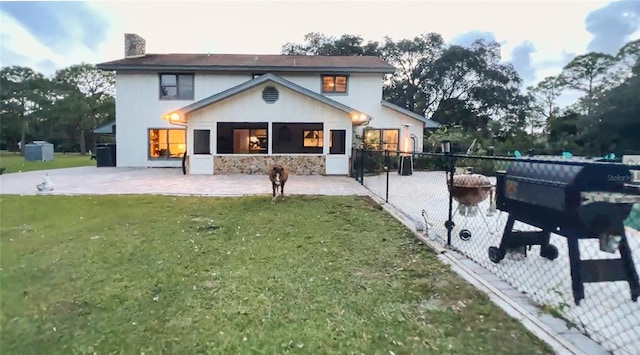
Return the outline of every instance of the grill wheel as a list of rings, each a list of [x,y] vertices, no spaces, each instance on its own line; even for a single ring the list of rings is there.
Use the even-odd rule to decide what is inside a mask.
[[[471,231],[467,229],[464,229],[460,231],[459,234],[460,239],[464,241],[467,241],[471,239],[472,235]]]
[[[505,254],[504,252],[501,252],[499,248],[492,246],[488,248],[488,255],[490,260],[494,263],[498,263],[504,258]]]
[[[558,248],[551,244],[546,245],[548,246],[541,247],[540,254],[540,256],[545,258],[549,260],[553,260],[557,258],[559,254]]]

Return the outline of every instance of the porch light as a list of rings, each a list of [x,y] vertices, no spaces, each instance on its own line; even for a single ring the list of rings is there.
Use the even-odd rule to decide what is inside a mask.
[[[359,113],[355,112],[357,113],[352,113],[351,116],[352,123],[356,124],[360,124],[365,122],[368,121],[369,117],[365,114],[363,113]]]
[[[162,119],[170,123],[175,124],[185,123],[183,118],[181,114],[177,112],[171,112],[162,116]]]

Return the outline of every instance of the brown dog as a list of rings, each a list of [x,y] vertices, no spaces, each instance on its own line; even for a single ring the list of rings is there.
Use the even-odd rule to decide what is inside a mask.
[[[281,163],[275,162],[272,166],[269,171],[269,177],[272,184],[272,203],[275,203],[278,186],[280,189],[280,195],[282,200],[284,200],[284,186],[288,178],[289,173],[289,169],[287,165]]]

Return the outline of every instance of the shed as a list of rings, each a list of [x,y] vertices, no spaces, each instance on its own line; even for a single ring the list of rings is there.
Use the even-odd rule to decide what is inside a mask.
[[[93,133],[97,135],[115,135],[116,131],[116,125],[115,121],[112,121],[97,127],[92,130],[92,134]]]
[[[24,150],[24,156],[26,161],[50,161],[54,159],[54,144],[44,141],[32,141],[34,142],[25,145]]]

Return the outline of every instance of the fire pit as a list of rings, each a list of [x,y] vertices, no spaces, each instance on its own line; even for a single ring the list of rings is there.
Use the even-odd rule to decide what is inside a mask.
[[[633,204],[640,202],[640,189],[627,184],[631,175],[629,167],[618,163],[603,163],[579,159],[556,161],[547,157],[542,161],[518,161],[511,164],[506,171],[497,172],[496,197],[497,208],[509,215],[499,247],[490,247],[488,252],[491,262],[500,263],[508,250],[540,245],[540,256],[553,261],[558,257],[558,249],[549,242],[551,233],[566,237],[567,241],[574,300],[577,305],[584,297],[584,283],[626,281],[629,285],[634,303],[640,294],[640,284],[625,233],[624,221],[630,214]],[[621,258],[581,260],[579,242],[583,239],[599,239],[601,251],[612,253],[619,252]],[[515,220],[541,229],[538,231],[513,231]]]
[[[451,187],[450,177],[447,175],[447,185],[453,198],[458,204],[455,213],[462,215],[464,217],[473,217],[477,215],[479,210],[479,204],[491,196],[491,200],[489,214],[493,213],[493,197],[494,187],[486,176],[479,174],[474,174],[470,169],[465,173],[453,175],[453,187]],[[459,233],[459,237],[463,240],[467,241],[471,238],[472,234],[468,229],[464,228]],[[484,214],[481,215],[488,225]]]

